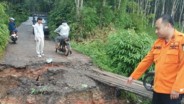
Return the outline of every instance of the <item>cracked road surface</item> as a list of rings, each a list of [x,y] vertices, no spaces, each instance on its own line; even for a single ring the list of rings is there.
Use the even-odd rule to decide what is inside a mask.
[[[47,58],[52,58],[55,63],[76,61],[89,62],[90,59],[89,58],[78,53],[74,51],[73,51],[72,55],[67,56],[67,57],[61,54],[57,53],[55,53],[55,45],[53,41],[45,40],[45,44],[44,51],[45,56],[41,58],[38,58],[36,54],[36,44],[34,40],[34,36],[32,33],[32,28],[33,30],[32,23],[32,18],[30,17],[27,21],[22,23],[18,28],[18,34],[19,38],[17,42],[17,44],[9,44],[6,50],[6,54],[4,56],[3,60],[0,61],[0,64],[13,66],[17,68],[25,67],[25,66],[33,64],[45,63]]]

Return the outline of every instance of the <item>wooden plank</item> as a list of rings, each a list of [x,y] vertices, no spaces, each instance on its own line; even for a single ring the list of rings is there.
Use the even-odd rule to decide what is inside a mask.
[[[120,88],[118,89],[123,89],[123,90],[131,92],[141,96],[147,98],[151,99],[152,97],[152,92],[148,91],[144,88],[143,83],[140,81],[135,80],[131,85],[126,84],[128,78],[120,75],[109,72],[104,71],[100,70],[97,68],[92,68],[93,74],[89,74],[88,72],[87,76],[91,77],[91,78],[100,82],[106,84],[110,86]],[[182,102],[181,104],[184,104],[184,99],[183,97]]]
[[[144,97],[149,98],[151,99],[152,97],[152,92],[146,90],[143,85],[142,82],[138,81],[132,81],[134,82],[130,85],[129,85],[126,83],[128,78],[123,76],[108,72],[103,71],[98,69],[93,69],[92,72],[93,70],[93,74],[87,74],[87,76],[91,77],[93,79],[108,85],[113,87],[117,87],[117,88],[125,90],[136,94]]]

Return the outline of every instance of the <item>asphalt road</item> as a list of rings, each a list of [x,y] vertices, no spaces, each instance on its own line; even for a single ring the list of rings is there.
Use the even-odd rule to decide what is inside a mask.
[[[33,30],[32,23],[32,19],[30,16],[27,21],[23,22],[18,28],[18,34],[19,38],[18,39],[17,44],[9,44],[7,47],[6,52],[3,59],[0,62],[0,64],[12,66],[18,68],[19,68],[34,64],[45,63],[48,58],[51,58],[53,61],[54,62],[58,63],[63,62],[77,62],[79,61],[84,62],[84,63],[89,61],[90,59],[87,57],[74,51],[73,51],[72,55],[66,57],[60,53],[55,53],[55,45],[53,41],[45,40],[45,44],[44,51],[45,56],[41,58],[38,58],[36,52],[36,44],[34,40],[34,36],[32,33],[32,28]]]

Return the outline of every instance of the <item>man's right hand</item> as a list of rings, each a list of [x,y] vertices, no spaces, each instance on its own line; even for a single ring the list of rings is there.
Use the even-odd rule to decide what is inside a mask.
[[[132,84],[133,80],[132,76],[131,78],[130,76],[127,81],[127,84]]]

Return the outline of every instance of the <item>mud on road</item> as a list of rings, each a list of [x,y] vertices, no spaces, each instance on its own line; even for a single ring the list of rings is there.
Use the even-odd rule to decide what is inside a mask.
[[[115,88],[102,84],[91,79],[86,75],[93,74],[97,73],[93,73],[92,69],[96,67],[92,63],[89,57],[83,55],[74,51],[71,55],[67,57],[59,53],[55,53],[54,42],[45,39],[44,57],[40,58],[37,57],[35,50],[36,45],[34,40],[34,36],[32,33],[32,23],[30,17],[26,22],[22,23],[18,28],[18,32],[19,38],[16,44],[9,44],[7,47],[6,52],[3,58],[1,59],[0,64],[0,104],[126,104],[124,100],[118,100],[115,95]],[[46,60],[51,57],[53,61],[51,63],[47,63]]]

